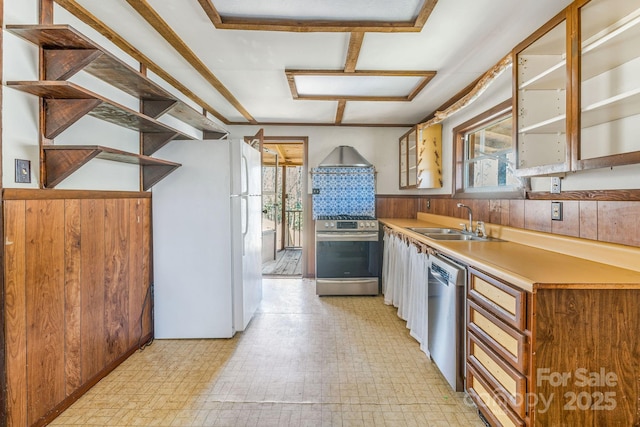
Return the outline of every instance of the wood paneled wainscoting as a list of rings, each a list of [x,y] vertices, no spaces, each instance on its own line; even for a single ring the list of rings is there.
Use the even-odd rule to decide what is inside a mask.
[[[151,201],[149,193],[43,190],[5,190],[3,194],[4,235],[5,359],[7,402],[7,426],[30,426],[46,424],[143,344],[152,338],[151,287]]]
[[[466,222],[468,218],[466,209],[457,208],[456,203],[464,203],[472,208],[474,221],[479,220],[494,224],[564,235],[640,247],[640,191],[627,191],[587,192],[563,193],[556,195],[530,193],[529,199],[461,199],[445,197],[382,195],[376,196],[376,215],[380,218],[416,218],[417,212],[421,212],[462,218],[460,222]],[[563,221],[551,221],[551,201],[562,201]]]

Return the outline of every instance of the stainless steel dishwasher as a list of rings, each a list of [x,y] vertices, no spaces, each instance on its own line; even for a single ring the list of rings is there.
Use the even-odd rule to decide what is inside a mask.
[[[465,307],[466,267],[440,255],[429,255],[430,266],[428,280],[428,349],[432,359],[448,382],[455,391],[464,391],[465,364],[465,328],[466,318]]]

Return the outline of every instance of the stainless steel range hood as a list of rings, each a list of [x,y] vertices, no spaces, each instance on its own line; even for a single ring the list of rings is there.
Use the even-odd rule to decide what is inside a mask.
[[[320,167],[371,167],[372,165],[354,148],[350,146],[346,146],[342,145],[337,147],[326,157],[319,164]]]

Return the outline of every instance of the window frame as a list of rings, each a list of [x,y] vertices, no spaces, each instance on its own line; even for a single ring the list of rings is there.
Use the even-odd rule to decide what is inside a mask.
[[[513,101],[509,99],[457,126],[453,129],[454,165],[454,198],[503,199],[521,199],[525,198],[527,182],[521,189],[513,190],[514,189],[497,190],[494,186],[485,191],[481,189],[477,189],[473,191],[467,191],[465,187],[465,156],[466,154],[465,135],[472,131],[495,122],[513,115]],[[516,149],[514,140],[514,150]]]

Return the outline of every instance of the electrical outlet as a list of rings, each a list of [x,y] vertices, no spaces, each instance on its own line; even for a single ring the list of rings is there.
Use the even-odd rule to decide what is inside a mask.
[[[22,159],[15,159],[15,183],[31,183],[31,174],[30,161]]]
[[[312,194],[314,194],[315,195],[320,194],[320,189],[318,188],[313,188],[312,190]]]
[[[559,177],[551,177],[551,188],[550,192],[554,194],[558,194],[561,193],[561,178]]]
[[[552,202],[551,205],[551,219],[554,220],[558,221],[562,221],[562,202]]]

